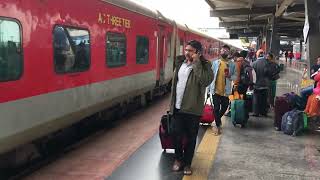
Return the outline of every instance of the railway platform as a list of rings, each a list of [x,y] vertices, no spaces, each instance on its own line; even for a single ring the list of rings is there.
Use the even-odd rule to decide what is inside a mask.
[[[268,113],[268,117],[250,117],[247,127],[243,129],[233,126],[228,117],[223,118],[223,132],[221,136],[214,136],[209,126],[200,127],[195,155],[192,164],[194,171],[192,176],[183,176],[182,172],[175,173],[171,171],[173,160],[173,151],[164,152],[161,148],[158,132],[158,128],[161,115],[167,111],[170,96],[166,97],[154,103],[150,106],[118,122],[113,128],[98,133],[75,146],[73,150],[57,160],[25,178],[26,180],[59,179],[77,179],[134,180],[171,180],[188,179],[237,180],[242,179],[246,180],[269,179],[290,180],[297,179],[316,180],[320,179],[320,132],[304,132],[301,136],[293,137],[284,134],[280,131],[275,131],[273,127],[273,112]],[[277,82],[277,95],[293,91],[298,92],[301,74],[288,66],[285,71],[281,73],[281,77]]]

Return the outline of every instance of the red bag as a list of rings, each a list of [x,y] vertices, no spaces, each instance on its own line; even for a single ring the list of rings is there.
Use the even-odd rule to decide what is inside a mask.
[[[174,149],[174,146],[173,139],[172,135],[167,134],[165,129],[164,128],[162,124],[160,124],[159,129],[159,134],[161,145],[163,150],[166,151],[168,149]],[[185,136],[182,140],[182,145],[184,150],[185,148],[187,143],[187,139]]]
[[[206,101],[207,103],[207,101],[210,97],[210,100],[211,104],[209,104],[205,103],[205,106],[203,110],[202,117],[200,119],[200,123],[205,124],[211,124],[214,120],[215,119],[214,112],[213,104],[211,100],[210,96],[208,96]]]

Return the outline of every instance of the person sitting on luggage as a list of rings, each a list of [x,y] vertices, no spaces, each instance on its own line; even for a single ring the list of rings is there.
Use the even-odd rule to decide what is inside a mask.
[[[308,101],[305,110],[306,114],[310,117],[312,117],[316,116],[320,117],[320,82],[320,68],[318,71],[313,74],[313,77],[316,82],[317,82],[317,86],[313,89],[313,94],[308,97]]]
[[[173,136],[175,147],[175,160],[172,169],[174,171],[180,171],[184,167],[184,175],[192,175],[191,163],[194,153],[196,142],[199,126],[199,120],[203,112],[206,87],[213,81],[213,73],[211,69],[211,63],[201,55],[202,47],[201,43],[195,40],[188,42],[185,48],[185,58],[178,57],[175,63],[175,68],[172,83],[172,87],[170,111],[173,113],[174,118],[172,122]],[[188,139],[183,151],[182,142],[182,136]]]
[[[213,96],[213,100],[215,116],[215,122],[216,126],[213,126],[214,134],[217,135],[221,134],[221,119],[227,109],[229,104],[229,100],[228,96],[231,95],[232,91],[232,84],[231,86],[232,81],[236,80],[237,74],[236,76],[236,71],[235,64],[231,61],[228,60],[228,56],[230,53],[230,48],[228,45],[224,45],[221,50],[220,53],[221,58],[212,62],[212,68],[214,76],[213,80],[214,79],[209,88],[209,93]]]
[[[253,68],[256,74],[256,82],[254,85],[253,104],[253,108],[254,116],[261,116],[259,115],[267,116],[268,106],[267,102],[268,94],[268,90],[271,83],[269,78],[267,75],[267,71],[269,64],[265,57],[264,56],[264,52],[260,50],[260,54],[258,55],[258,59],[252,65]]]

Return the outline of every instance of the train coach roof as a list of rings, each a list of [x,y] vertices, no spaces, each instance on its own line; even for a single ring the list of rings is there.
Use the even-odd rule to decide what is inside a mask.
[[[123,8],[136,13],[150,17],[156,19],[160,19],[165,21],[169,23],[173,22],[172,21],[165,17],[158,11],[157,10],[148,8],[141,5],[137,3],[127,0],[101,0],[101,1],[112,4],[121,8]]]
[[[137,3],[127,0],[100,0],[100,1],[114,5],[124,9],[146,16],[156,19],[164,21],[170,24],[176,24],[178,28],[184,31],[190,32],[206,38],[212,39],[216,40],[221,41],[221,40],[207,35],[203,33],[190,28],[186,25],[182,25],[178,23],[176,23],[163,15],[157,10],[155,9],[151,9]],[[232,46],[232,45],[226,42],[224,43],[228,44]]]

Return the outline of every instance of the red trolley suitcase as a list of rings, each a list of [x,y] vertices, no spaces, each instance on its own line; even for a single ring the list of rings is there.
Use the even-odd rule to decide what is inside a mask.
[[[168,110],[167,114],[162,116],[161,121],[159,128],[159,136],[162,148],[162,149],[166,151],[166,149],[174,149],[174,141],[172,135],[172,131],[173,131],[170,125],[173,117]],[[183,146],[184,148],[187,140],[185,139],[187,138],[183,138]]]

